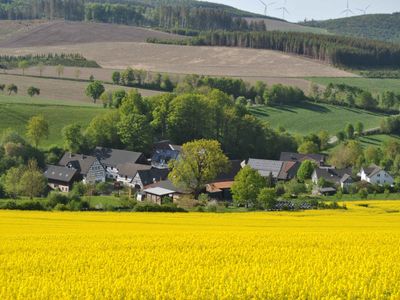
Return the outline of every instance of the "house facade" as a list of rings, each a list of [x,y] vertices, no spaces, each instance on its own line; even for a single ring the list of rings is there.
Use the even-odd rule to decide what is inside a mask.
[[[131,163],[126,163],[124,164],[116,166],[118,171],[116,180],[126,186],[135,187],[135,184],[133,183],[134,179],[138,172],[139,171],[145,170],[149,170],[152,168],[150,165],[146,165]]]
[[[106,177],[110,179],[118,180],[119,176],[119,169],[125,164],[147,164],[147,160],[143,153],[116,149],[100,147],[96,147],[92,154],[92,156],[96,157],[101,163],[105,167],[106,173]],[[123,175],[119,177],[124,177]]]
[[[381,168],[375,165],[371,165],[370,167],[366,168],[361,168],[360,176],[362,181],[364,181],[374,185],[393,185],[394,183],[394,179],[388,172]]]
[[[328,182],[336,187],[340,187],[344,190],[348,190],[349,186],[356,181],[353,176],[352,168],[341,169],[329,168],[321,168],[317,167],[314,171],[312,175],[312,181],[315,186],[318,186],[321,178]],[[323,189],[325,187],[319,187]]]
[[[48,185],[52,190],[57,190],[63,192],[69,192],[73,185],[73,183],[77,181],[79,173],[77,169],[68,167],[51,165],[47,165],[44,175],[47,179]]]
[[[137,190],[142,190],[146,187],[150,185],[158,182],[167,180],[168,178],[169,170],[167,169],[160,169],[151,167],[150,169],[138,170],[129,185]]]
[[[80,178],[85,184],[93,184],[106,181],[106,171],[104,167],[96,157],[79,154],[65,153],[61,159],[59,163],[60,166],[71,168],[78,170]]]

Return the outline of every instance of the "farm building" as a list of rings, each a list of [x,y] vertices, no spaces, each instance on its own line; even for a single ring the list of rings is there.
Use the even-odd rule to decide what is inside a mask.
[[[342,169],[328,168],[316,168],[312,175],[312,181],[315,185],[319,184],[321,179],[322,179],[336,187],[339,187],[345,190],[347,190],[350,185],[357,181],[354,177],[353,173],[351,168]]]
[[[242,167],[248,165],[253,169],[258,171],[260,175],[266,178],[267,177],[272,175],[273,179],[277,181],[281,180],[286,181],[293,179],[295,177],[300,166],[300,162],[270,160],[254,159],[250,158],[247,163],[242,163]]]
[[[79,174],[79,180],[81,180],[85,183],[91,183],[106,182],[106,170],[97,158],[93,156],[89,156],[80,154],[73,154],[68,152],[64,154],[64,155],[59,162],[59,165],[62,166],[78,170]]]
[[[53,190],[58,190],[62,192],[69,192],[72,187],[73,183],[77,181],[79,173],[77,169],[63,166],[47,165],[44,175],[47,179],[49,187]]]
[[[361,168],[360,176],[362,181],[368,182],[368,183],[376,185],[393,185],[394,183],[394,179],[390,174],[380,167],[375,165],[372,165],[367,168]]]
[[[307,160],[314,162],[316,165],[320,166],[324,166],[326,162],[326,156],[321,154],[304,154],[289,152],[282,152],[280,156],[280,160],[283,161],[288,161],[297,162],[301,163]]]
[[[107,148],[100,147],[96,147],[92,154],[94,156],[100,161],[102,165],[106,168],[107,178],[114,179],[118,179],[119,172],[118,168],[125,164],[148,164],[147,160],[143,153],[137,152]]]

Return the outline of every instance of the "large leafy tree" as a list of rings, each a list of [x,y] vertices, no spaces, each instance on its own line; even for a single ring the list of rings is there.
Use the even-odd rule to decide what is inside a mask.
[[[197,197],[204,189],[206,184],[214,180],[217,176],[225,171],[229,168],[228,159],[224,154],[218,141],[202,139],[198,141],[189,142],[183,145],[181,154],[179,159],[171,162],[171,167],[172,171],[169,175],[169,179],[176,185],[192,192]]]
[[[182,143],[193,140],[211,137],[211,126],[212,122],[211,117],[213,113],[205,96],[196,94],[185,94],[177,97],[171,102],[171,108],[167,123],[168,127],[168,134],[173,141],[177,143]]]
[[[115,147],[121,144],[117,131],[117,125],[120,119],[119,111],[112,110],[112,111],[96,116],[89,124],[85,132],[85,135],[89,142],[92,146]]]
[[[235,178],[234,183],[232,187],[232,193],[235,204],[239,206],[243,206],[248,207],[253,206],[253,207],[258,205],[258,197],[262,189],[266,187],[266,180],[255,170],[248,166],[246,166],[239,172]]]
[[[29,121],[27,125],[27,129],[26,134],[28,138],[32,141],[35,147],[39,147],[38,146],[40,142],[43,138],[48,138],[49,132],[49,125],[47,121],[45,120],[43,116],[33,116]]]
[[[72,125],[65,126],[62,131],[62,134],[64,142],[64,148],[72,153],[76,153],[80,151],[85,143],[85,138],[83,134],[82,135],[82,130],[81,125],[77,124],[70,124]]]
[[[310,179],[314,170],[314,164],[309,160],[304,160],[298,170],[297,175],[297,177],[300,182],[304,182],[305,180]]]
[[[38,167],[36,160],[30,160],[26,169],[20,179],[21,194],[27,196],[31,199],[34,197],[40,196],[44,191],[47,185],[47,181],[42,172]]]
[[[85,92],[87,96],[92,98],[94,103],[98,100],[105,90],[104,86],[103,85],[100,81],[94,80],[96,81],[91,82],[86,88]]]
[[[118,123],[116,124],[117,132],[122,143],[130,150],[136,151],[149,152],[153,139],[153,134],[148,115],[149,108],[148,107],[148,103],[144,101],[140,94],[135,90],[129,92],[127,96],[123,99],[122,104],[119,110],[120,117]]]
[[[16,198],[20,192],[21,178],[24,172],[23,168],[19,167],[11,167],[7,172],[2,178],[2,182],[5,190],[8,195],[13,198]]]

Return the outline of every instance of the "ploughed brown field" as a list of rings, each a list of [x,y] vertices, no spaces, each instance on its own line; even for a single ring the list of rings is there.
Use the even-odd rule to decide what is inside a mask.
[[[198,74],[216,76],[226,76],[242,78],[247,81],[253,82],[257,80],[262,80],[268,83],[280,83],[298,86],[303,89],[307,89],[310,83],[302,78],[307,77],[355,77],[356,75],[335,68],[317,61],[275,51],[252,49],[217,47],[196,47],[171,45],[149,44],[144,41],[149,37],[170,38],[176,38],[176,36],[152,30],[128,26],[107,24],[63,22],[53,22],[36,26],[32,30],[19,34],[0,42],[0,54],[16,55],[50,53],[80,53],[88,59],[94,60],[107,70],[89,70],[96,78],[109,81],[112,71],[116,69],[124,69],[129,66],[135,68],[151,71],[175,74]]]

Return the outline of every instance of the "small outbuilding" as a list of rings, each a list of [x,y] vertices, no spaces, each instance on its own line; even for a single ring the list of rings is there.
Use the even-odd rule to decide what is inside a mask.
[[[166,198],[170,198],[173,199],[176,193],[175,191],[159,187],[152,187],[154,188],[149,188],[144,190],[143,192],[145,200],[159,204],[163,204],[163,200]]]

